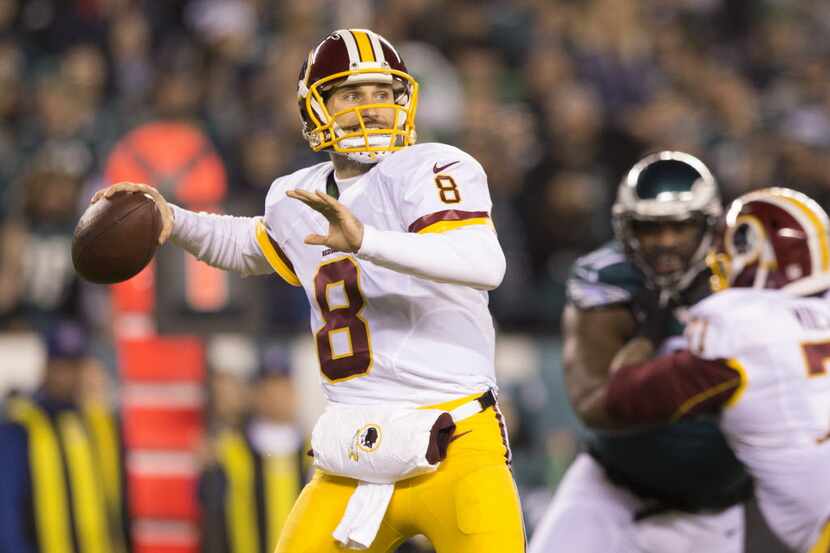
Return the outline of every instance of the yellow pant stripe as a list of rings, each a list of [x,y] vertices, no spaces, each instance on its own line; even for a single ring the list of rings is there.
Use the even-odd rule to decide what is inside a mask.
[[[810,549],[809,553],[830,553],[830,522],[828,522],[820,535],[818,540],[814,546]]]

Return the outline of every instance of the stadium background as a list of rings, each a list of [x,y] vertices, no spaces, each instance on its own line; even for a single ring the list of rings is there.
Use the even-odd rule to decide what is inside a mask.
[[[507,279],[490,297],[500,334],[497,366],[510,415],[516,472],[531,530],[577,447],[576,426],[561,387],[559,324],[567,272],[572,260],[610,238],[609,210],[619,178],[643,153],[668,148],[689,151],[706,161],[720,181],[726,199],[760,186],[783,185],[805,191],[826,207],[830,189],[826,158],[830,135],[830,6],[824,0],[567,0],[372,0],[284,2],[261,0],[0,0],[0,394],[35,383],[43,355],[35,333],[57,319],[76,318],[92,328],[97,357],[120,390],[118,339],[129,336],[194,334],[204,340],[207,370],[251,371],[259,349],[276,342],[290,352],[300,399],[299,418],[306,430],[321,406],[313,351],[308,343],[307,308],[302,292],[266,278],[244,280],[210,273],[167,247],[159,257],[154,275],[124,300],[109,290],[79,282],[72,269],[68,246],[75,222],[94,191],[120,175],[145,175],[179,205],[245,215],[259,215],[270,180],[316,160],[300,137],[295,92],[297,72],[309,48],[334,27],[371,27],[394,42],[422,87],[418,121],[419,141],[443,140],[463,148],[481,161],[489,175],[496,226],[508,259]],[[137,308],[141,317],[122,316],[148,298],[148,289],[156,300]]]

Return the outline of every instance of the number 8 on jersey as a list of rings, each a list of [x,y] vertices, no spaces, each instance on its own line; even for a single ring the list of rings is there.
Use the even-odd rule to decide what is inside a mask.
[[[315,295],[324,324],[315,333],[317,351],[322,372],[329,381],[335,382],[350,379],[368,373],[372,366],[371,342],[368,324],[360,315],[366,303],[359,284],[360,270],[356,262],[350,257],[343,257],[320,265],[314,279]]]

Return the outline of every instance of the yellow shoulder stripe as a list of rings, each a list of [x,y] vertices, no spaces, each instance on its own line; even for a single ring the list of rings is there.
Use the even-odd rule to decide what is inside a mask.
[[[477,217],[460,220],[443,220],[429,225],[418,231],[418,234],[433,233],[440,233],[468,226],[477,225],[488,225],[493,227],[492,223],[489,217]]]
[[[264,223],[260,219],[256,226],[256,240],[263,254],[276,273],[281,277],[289,284],[297,287],[301,286],[299,279],[294,272],[282,258],[271,241]]]

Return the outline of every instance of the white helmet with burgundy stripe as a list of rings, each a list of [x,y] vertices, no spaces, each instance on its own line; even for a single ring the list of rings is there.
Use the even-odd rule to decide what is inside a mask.
[[[304,137],[315,152],[325,150],[344,155],[361,163],[374,163],[390,153],[415,143],[415,115],[417,104],[418,84],[409,73],[397,50],[384,38],[369,29],[341,29],[331,33],[310,52],[300,72],[298,86],[298,99]],[[335,87],[364,83],[388,83],[393,85],[395,103],[373,104],[349,108],[357,114],[360,128],[347,132],[338,126],[336,118],[344,113],[329,113],[325,104],[329,94]],[[363,122],[363,109],[395,109],[394,128],[368,128]]]

